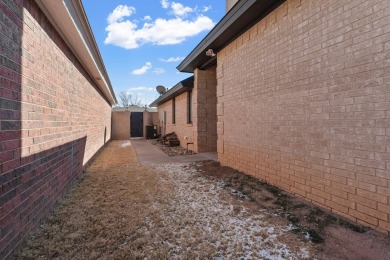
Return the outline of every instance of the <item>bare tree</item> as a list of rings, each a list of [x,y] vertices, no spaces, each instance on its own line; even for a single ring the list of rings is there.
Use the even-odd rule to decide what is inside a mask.
[[[142,99],[137,96],[138,95],[133,96],[129,94],[125,93],[127,92],[122,91],[119,96],[121,106],[126,108],[130,106],[137,106],[141,107],[143,106]]]
[[[140,99],[137,95],[134,97],[131,95],[129,95],[129,101],[130,105],[142,107],[140,106],[143,106],[141,98]]]
[[[120,104],[122,107],[126,107],[127,108],[130,104],[130,102],[131,96],[127,95],[126,92],[124,92],[122,91],[119,96],[120,100]]]

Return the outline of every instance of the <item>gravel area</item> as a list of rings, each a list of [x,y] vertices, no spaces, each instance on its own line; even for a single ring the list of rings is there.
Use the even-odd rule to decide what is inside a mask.
[[[186,149],[180,146],[169,146],[161,144],[158,140],[149,140],[150,143],[156,146],[166,154],[169,156],[176,156],[191,155],[196,154],[195,152],[189,149],[189,150]]]

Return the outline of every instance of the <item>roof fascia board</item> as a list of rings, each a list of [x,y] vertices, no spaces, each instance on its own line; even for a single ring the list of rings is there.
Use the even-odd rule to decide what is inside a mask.
[[[150,107],[155,107],[161,104],[166,102],[172,98],[173,98],[179,94],[178,91],[184,88],[181,82],[180,82],[165,93],[162,95],[157,99],[150,104]]]
[[[207,35],[205,37],[194,49],[178,66],[177,69],[183,72],[188,65],[198,56],[201,55],[204,50],[208,46],[218,38],[222,32],[226,31],[227,28],[252,5],[258,0],[242,0],[237,3]]]
[[[178,83],[173,87],[163,94],[149,105],[151,107],[155,107],[166,102],[171,99],[193,88],[195,86],[186,86],[182,84],[192,80],[192,84],[193,83],[194,77],[192,76],[188,78],[183,80]]]
[[[177,67],[178,70],[182,72],[192,72],[197,68],[202,68],[209,62],[205,54],[205,51],[210,48],[217,52],[233,41],[254,24],[266,16],[278,6],[286,0],[241,0],[235,5],[209,33],[193,50]],[[252,15],[250,19],[245,15],[249,10]],[[258,15],[254,16],[254,12],[258,11]],[[246,22],[240,26],[240,22],[244,21]]]
[[[64,0],[73,6],[75,14],[74,17],[78,18],[74,23],[78,23],[83,30],[79,32],[81,36],[83,36],[84,43],[88,46],[90,55],[93,59],[96,66],[97,66],[102,77],[100,78],[104,81],[105,85],[109,87],[111,97],[114,99],[116,104],[116,98],[105,66],[98,47],[93,33],[87,17],[83,6],[81,1],[77,0]]]
[[[84,9],[80,0],[65,0],[61,1],[45,0],[36,0],[38,5],[65,42],[75,55],[108,101],[112,105],[117,103],[115,95],[109,78],[94,37],[85,13]]]

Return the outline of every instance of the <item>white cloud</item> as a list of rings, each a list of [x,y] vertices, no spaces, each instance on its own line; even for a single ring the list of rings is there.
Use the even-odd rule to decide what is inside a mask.
[[[104,42],[106,44],[111,44],[122,47],[126,49],[129,49],[138,48],[139,46],[136,39],[133,34],[136,32],[137,25],[128,20],[123,22],[110,24],[106,27],[106,31],[108,31],[108,34]]]
[[[161,4],[164,9],[167,9],[168,8],[170,4],[169,5],[169,1],[165,0],[161,0]]]
[[[171,57],[167,59],[163,59],[161,58],[158,60],[165,62],[176,62],[180,61],[184,59],[184,57]]]
[[[144,16],[144,19],[142,20],[147,21],[151,21],[152,20],[151,16]]]
[[[134,7],[123,5],[119,5],[110,13],[107,19],[108,23],[111,24],[113,23],[122,21],[124,17],[128,17],[132,15],[136,11]]]
[[[141,75],[146,73],[146,72],[152,68],[152,66],[151,62],[146,62],[146,64],[142,67],[138,69],[133,70],[132,73],[134,75]]]
[[[196,35],[204,31],[211,30],[214,26],[214,22],[208,17],[201,15],[194,20],[184,20],[181,18],[177,17],[173,19],[165,19],[159,18],[151,23],[144,23],[143,27],[139,29],[137,28],[137,24],[128,20],[109,24],[106,28],[108,35],[105,40],[105,44],[111,44],[128,49],[132,49],[137,48],[142,45],[148,43],[159,45],[169,45],[178,44],[184,41],[188,38]]]
[[[175,15],[179,17],[183,17],[194,11],[191,7],[184,6],[180,3],[172,2],[171,7],[174,14]]]
[[[163,74],[165,71],[165,69],[161,68],[157,68],[152,72],[155,73],[157,75]]]
[[[205,13],[206,12],[207,12],[212,9],[211,5],[207,6],[204,6],[202,11]]]

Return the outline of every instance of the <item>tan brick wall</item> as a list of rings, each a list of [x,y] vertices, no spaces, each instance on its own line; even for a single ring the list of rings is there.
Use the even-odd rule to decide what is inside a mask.
[[[238,0],[226,0],[226,12],[227,12],[238,2],[240,1]]]
[[[144,124],[147,125],[158,125],[159,121],[158,117],[158,113],[156,112],[151,112],[146,111],[142,112],[144,113]]]
[[[176,110],[176,123],[172,124],[172,99],[158,107],[159,128],[163,134],[164,132],[164,127],[166,129],[165,133],[175,132],[180,140],[180,145],[185,148],[187,147],[187,143],[194,143],[189,145],[188,148],[196,152],[216,152],[217,148],[217,119],[216,112],[217,108],[216,87],[217,83],[216,78],[216,65],[206,70],[195,70],[194,81],[194,87],[192,90],[192,124],[187,124],[187,111],[188,93],[186,92],[180,95],[175,98]],[[164,118],[164,110],[167,114],[167,122],[163,124]]]
[[[152,112],[150,113],[151,115],[152,121],[152,125],[157,125],[158,127],[159,123],[159,119],[158,115],[159,116],[157,112]]]
[[[197,141],[197,152],[217,152],[217,107],[216,88],[217,84],[216,77],[216,66],[212,67],[205,70],[195,69],[195,75],[194,96],[193,100],[195,113],[194,116],[194,131]]]
[[[35,4],[28,4],[23,13],[23,20],[14,20],[18,26],[23,24],[23,30],[18,31],[21,35],[20,44],[23,49],[20,64],[20,69],[13,75],[11,85],[20,79],[21,88],[18,94],[16,86],[13,90],[15,95],[20,94],[21,128],[21,156],[26,157],[87,136],[83,165],[89,160],[103,144],[111,138],[111,107],[105,100],[91,78],[86,72],[71,51],[51,26]],[[16,53],[8,52],[10,59],[17,57]],[[1,75],[9,75],[8,71]],[[10,69],[3,67],[4,70]]]
[[[130,111],[113,111],[112,114],[112,139],[115,140],[129,140],[130,138]]]
[[[43,14],[34,1],[0,1],[0,170],[0,260],[9,257],[29,231],[40,225],[41,221],[59,199],[72,182],[80,176],[84,165],[111,137],[111,107],[105,100],[88,74]]]
[[[146,128],[146,126],[150,125],[154,125],[159,126],[158,112],[152,112],[144,111],[143,113],[144,131],[143,137],[146,138],[147,133]]]
[[[196,148],[197,147],[196,140],[193,129],[193,124],[187,124],[187,103],[188,93],[186,92],[175,98],[176,108],[176,123],[172,125],[172,99],[166,102],[158,107],[158,112],[159,122],[158,124],[159,128],[163,134],[166,133],[174,132],[176,133],[182,147],[186,147],[187,142],[193,142],[195,145],[189,145],[189,149],[197,151]],[[163,123],[164,119],[164,111],[166,111],[167,117],[166,123]],[[195,112],[197,112],[193,111],[193,116]],[[165,133],[164,130],[164,125],[165,127]],[[187,139],[183,138],[187,137]]]
[[[218,155],[221,163],[249,173],[361,223],[367,224],[384,231],[390,231],[390,148],[390,55],[390,1],[384,0],[359,1],[335,0],[324,1],[308,0],[289,0],[233,42],[218,54],[217,76],[218,80]]]

